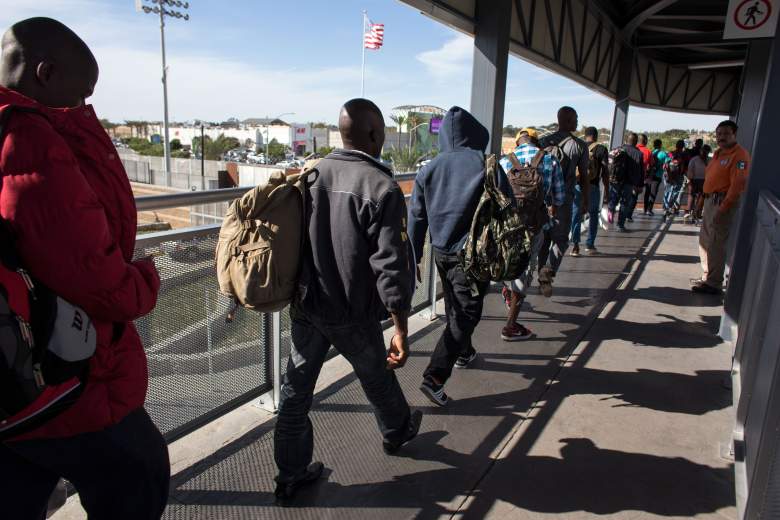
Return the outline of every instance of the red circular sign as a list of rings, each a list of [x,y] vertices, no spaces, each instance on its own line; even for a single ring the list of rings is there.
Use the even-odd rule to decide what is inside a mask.
[[[734,10],[734,21],[739,28],[745,30],[754,30],[764,25],[770,18],[772,10],[772,4],[767,0],[745,0]],[[761,4],[764,8],[762,11],[760,7]]]

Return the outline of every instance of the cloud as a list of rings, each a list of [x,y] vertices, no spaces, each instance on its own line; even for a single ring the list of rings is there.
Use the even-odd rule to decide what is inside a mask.
[[[340,106],[347,98],[359,95],[360,81],[360,67],[331,67],[281,70],[275,69],[261,69],[240,61],[232,61],[215,56],[173,54],[168,56],[168,91],[170,120],[202,119],[219,121],[232,116],[241,118],[271,116],[284,112],[295,112],[292,120],[335,120]],[[94,50],[101,65],[101,77],[94,96],[90,100],[100,115],[115,120],[135,118],[160,120],[162,115],[161,65],[159,52],[111,47],[99,47]]]
[[[473,39],[464,35],[458,34],[453,38],[444,43],[440,48],[426,51],[417,54],[416,59],[425,65],[429,74],[439,80],[449,79],[453,77],[466,74],[471,66],[473,58]]]

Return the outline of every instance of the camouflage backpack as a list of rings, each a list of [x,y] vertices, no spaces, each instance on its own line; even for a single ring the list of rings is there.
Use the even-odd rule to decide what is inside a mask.
[[[539,150],[530,162],[524,165],[519,162],[513,152],[507,156],[511,165],[507,172],[508,179],[516,200],[517,209],[522,221],[532,236],[539,232],[548,221],[546,205],[544,199],[544,180],[540,168],[542,162],[546,154],[545,150]]]
[[[512,199],[503,193],[498,187],[496,161],[495,155],[491,155],[486,159],[484,191],[474,215],[469,234],[458,256],[460,263],[468,279],[473,282],[506,281],[517,279],[526,269],[530,259],[531,237]]]

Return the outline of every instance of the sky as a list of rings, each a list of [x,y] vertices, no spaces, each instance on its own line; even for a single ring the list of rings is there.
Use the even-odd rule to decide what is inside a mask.
[[[190,21],[166,18],[169,113],[171,121],[203,120],[222,121],[229,118],[272,117],[293,111],[283,119],[294,122],[336,122],[339,108],[347,99],[360,96],[362,10],[366,10],[372,21],[385,24],[385,46],[379,51],[366,51],[365,96],[375,101],[386,115],[398,105],[469,106],[473,39],[428,18],[397,0],[253,0],[190,0]],[[118,122],[137,119],[162,120],[161,63],[159,17],[135,11],[135,0],[0,0],[0,26],[5,27],[30,16],[47,16],[58,19],[78,33],[92,49],[100,64],[100,78],[94,95],[90,100],[100,116]],[[571,105],[579,111],[581,124],[611,127],[613,101],[576,83],[510,55],[504,123],[518,126],[553,123],[558,106]],[[631,107],[628,128],[651,131],[671,128],[712,129],[722,117],[682,114]]]

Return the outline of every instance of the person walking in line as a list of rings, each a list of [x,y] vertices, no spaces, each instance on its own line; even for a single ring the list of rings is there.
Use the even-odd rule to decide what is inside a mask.
[[[656,139],[653,144],[653,148],[649,165],[649,169],[645,177],[644,209],[644,213],[650,216],[654,216],[653,208],[656,200],[659,188],[663,179],[665,165],[669,158],[668,154],[662,148],[663,144],[660,139]]]
[[[652,152],[647,146],[648,142],[648,138],[646,134],[639,134],[639,142],[637,147],[643,155],[642,168],[643,175],[639,185],[635,187],[635,189],[632,200],[631,208],[627,222],[633,222],[633,215],[637,205],[643,193],[646,195],[648,177],[651,173]]]
[[[323,471],[322,462],[313,462],[313,428],[308,416],[317,379],[331,344],[350,362],[374,410],[386,453],[393,454],[418,433],[422,416],[420,410],[411,412],[394,371],[404,366],[409,354],[407,321],[413,292],[413,267],[405,228],[406,208],[403,192],[393,178],[392,171],[378,160],[384,141],[384,118],[378,107],[369,100],[358,98],[345,102],[339,114],[339,128],[344,148],[332,152],[317,164],[313,182],[306,186],[304,246],[298,296],[291,307],[291,351],[283,381],[277,422],[274,433],[274,456],[278,471],[275,495],[278,505],[290,505],[299,489],[317,480]],[[388,353],[385,349],[381,321],[392,317],[394,331]]]
[[[443,289],[447,323],[436,345],[428,366],[425,370],[420,388],[430,401],[444,407],[450,399],[444,388],[452,373],[453,368],[466,368],[477,358],[477,352],[472,343],[472,335],[482,316],[483,300],[489,287],[488,283],[472,283],[466,276],[457,256],[468,236],[474,214],[484,190],[485,174],[485,150],[489,141],[489,131],[464,109],[456,106],[446,112],[439,135],[439,154],[419,171],[415,179],[409,210],[408,234],[419,263],[427,231],[429,230],[434,259]],[[499,188],[511,198],[512,192],[505,174],[497,167]]]
[[[687,174],[688,157],[684,148],[685,144],[683,140],[677,140],[675,150],[670,153],[668,159],[664,165],[664,179],[665,183],[664,204],[664,218],[679,214],[680,202],[680,198]]]
[[[691,186],[688,212],[685,216],[686,220],[690,219],[694,224],[702,217],[699,213],[699,201],[703,197],[706,167],[709,162],[709,155],[712,148],[708,145],[703,145],[699,150],[699,154],[690,160],[688,170],[688,176]]]
[[[515,195],[520,213],[531,234],[530,262],[525,272],[517,279],[511,282],[506,282],[502,292],[508,310],[507,321],[501,332],[501,338],[505,341],[520,341],[532,337],[533,333],[517,321],[521,307],[527,295],[527,291],[533,282],[538,254],[544,238],[544,231],[566,200],[565,183],[562,170],[557,160],[544,150],[539,148],[536,129],[524,128],[518,133],[516,141],[517,147],[514,151],[514,160],[503,158],[500,163],[507,174]]]
[[[99,73],[98,63],[86,43],[68,27],[51,18],[32,18],[16,23],[3,34],[0,70],[0,112],[3,123],[0,162],[0,219],[14,242],[1,244],[5,252],[12,248],[31,277],[63,299],[81,308],[90,318],[95,331],[96,347],[82,392],[68,408],[33,429],[0,443],[0,466],[4,474],[0,494],[4,519],[44,519],[48,502],[61,477],[73,484],[90,519],[147,520],[160,518],[168,501],[170,466],[166,441],[144,408],[148,382],[147,357],[133,322],[155,308],[160,282],[154,262],[149,258],[134,260],[137,212],[130,184],[116,150],[91,106],[85,103],[95,89]],[[49,381],[42,396],[64,386]]]
[[[619,204],[620,208],[617,223],[619,231],[623,232],[627,231],[625,225],[631,210],[632,199],[637,185],[641,182],[643,176],[642,153],[636,146],[639,138],[635,132],[628,135],[627,143],[614,150],[610,155],[610,183],[609,220],[612,223]]]
[[[578,129],[578,114],[572,107],[564,106],[557,112],[558,130],[540,140],[541,148],[547,149],[560,164],[564,175],[566,198],[565,202],[557,211],[552,227],[544,233],[544,239],[539,254],[539,282],[550,289],[569,245],[569,235],[571,231],[576,185],[580,187],[581,198],[578,210],[582,213],[589,208],[590,196],[588,177],[588,145],[572,133]]]
[[[588,171],[589,208],[587,212],[589,216],[588,233],[585,250],[589,255],[596,252],[595,242],[599,226],[599,216],[601,209],[602,196],[601,187],[603,186],[606,201],[609,187],[609,176],[608,167],[609,151],[605,146],[597,142],[598,136],[598,130],[592,126],[585,129],[584,139],[588,149],[589,160]],[[582,197],[582,187],[578,184],[575,188],[571,233],[572,249],[571,256],[576,257],[580,256],[580,250],[579,246],[581,233],[582,213],[581,209]]]
[[[746,186],[750,167],[750,155],[737,141],[737,123],[726,119],[717,126],[716,133],[718,148],[707,165],[703,187],[704,201],[702,220],[699,241],[699,249],[703,274],[700,279],[692,280],[692,292],[721,295],[726,261],[726,247],[732,222],[742,194]]]

